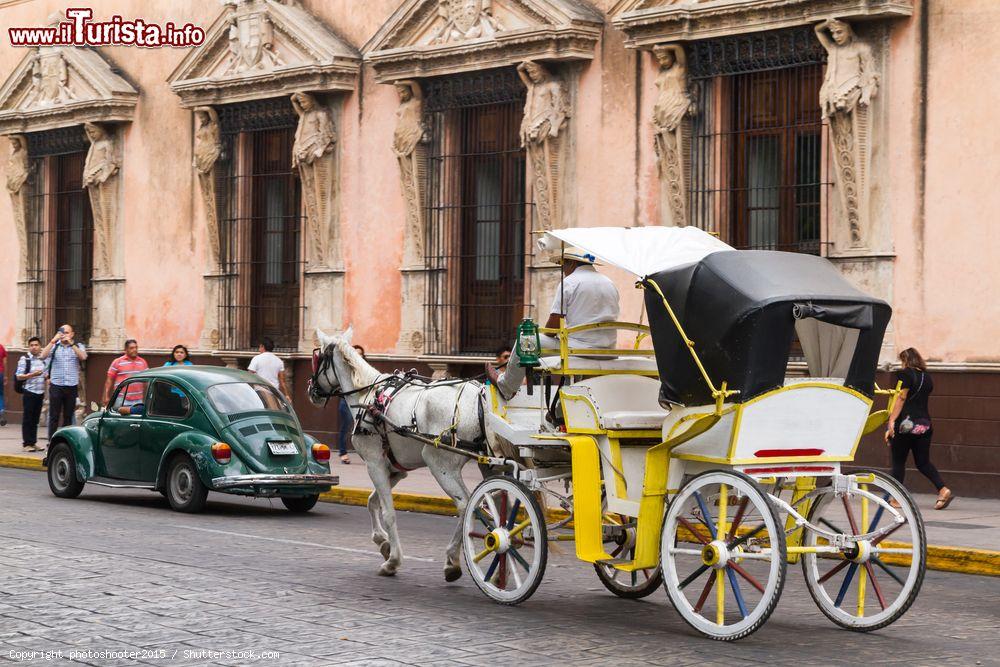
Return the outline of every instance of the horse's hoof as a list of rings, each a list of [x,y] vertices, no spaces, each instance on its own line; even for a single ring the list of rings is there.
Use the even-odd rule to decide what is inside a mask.
[[[379,549],[382,556],[384,560],[388,560],[390,556],[391,550],[391,546],[388,542],[384,542],[379,545]]]
[[[446,567],[444,571],[445,578],[446,582],[450,583],[455,581],[459,579],[462,575],[462,571],[461,567],[456,565],[457,566]]]
[[[384,563],[379,569],[378,575],[381,576],[390,577],[396,575],[396,567],[391,565],[390,567],[388,563]]]

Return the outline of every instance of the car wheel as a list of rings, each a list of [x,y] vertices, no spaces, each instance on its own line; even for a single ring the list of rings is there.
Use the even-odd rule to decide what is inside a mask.
[[[55,496],[62,498],[76,498],[82,491],[85,483],[77,479],[75,459],[72,450],[68,444],[60,442],[53,447],[48,457],[48,467],[47,476],[50,489]]]
[[[305,513],[312,509],[318,502],[319,494],[297,497],[281,497],[282,502],[288,510],[294,513]]]
[[[167,473],[167,479],[166,496],[172,508],[177,511],[189,513],[197,513],[203,510],[207,499],[208,490],[201,480],[193,461],[186,455],[179,455],[173,459]]]

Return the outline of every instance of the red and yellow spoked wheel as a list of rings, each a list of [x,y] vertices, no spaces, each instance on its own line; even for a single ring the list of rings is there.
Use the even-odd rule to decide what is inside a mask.
[[[673,605],[688,624],[710,638],[727,641],[745,637],[760,628],[767,620],[778,602],[784,583],[787,556],[784,530],[766,494],[754,480],[744,474],[725,471],[711,471],[690,479],[670,502],[665,518],[661,546],[661,563],[665,588]]]
[[[463,550],[466,567],[478,587],[488,596],[499,603],[513,605],[528,599],[538,587],[544,573],[547,557],[547,535],[543,514],[534,495],[521,482],[505,477],[493,477],[482,482],[473,492],[462,518],[463,528]]]
[[[811,523],[840,536],[840,541],[847,545],[841,554],[807,553],[803,555],[802,566],[810,593],[822,612],[836,624],[855,631],[871,631],[887,626],[903,615],[915,600],[922,583],[926,565],[926,542],[921,515],[907,491],[895,480],[878,472],[863,472],[856,475],[854,484],[838,495],[832,487],[821,488],[808,518]],[[806,548],[830,544],[829,538],[807,530],[802,543]]]

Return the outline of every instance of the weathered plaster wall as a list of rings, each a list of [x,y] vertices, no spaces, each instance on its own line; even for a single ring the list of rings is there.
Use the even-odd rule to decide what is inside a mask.
[[[914,219],[897,219],[896,236],[898,247],[908,247],[909,258],[900,258],[901,271],[897,272],[897,292],[902,300],[898,308],[906,328],[900,331],[900,343],[919,346],[931,357],[948,361],[1000,362],[1000,342],[997,337],[1000,306],[995,294],[1000,281],[996,260],[1000,247],[1000,227],[995,222],[1000,205],[1000,134],[996,127],[994,110],[1000,107],[1000,80],[994,74],[996,55],[1000,50],[1000,5],[994,0],[929,0],[928,84],[927,101],[925,216],[923,222],[923,254],[915,246]]]

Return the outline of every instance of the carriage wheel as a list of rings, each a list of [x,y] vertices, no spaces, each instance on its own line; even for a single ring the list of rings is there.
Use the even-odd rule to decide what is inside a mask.
[[[808,518],[811,523],[846,536],[853,546],[849,552],[837,555],[805,554],[801,560],[809,592],[821,611],[837,625],[852,630],[866,632],[887,626],[903,615],[916,599],[924,577],[926,564],[926,542],[922,518],[910,495],[897,481],[878,472],[864,471],[857,474],[874,476],[872,482],[858,484],[858,490],[837,496],[832,487],[816,499]],[[850,538],[892,525],[895,519],[890,511],[862,493],[866,491],[887,502],[896,501],[900,507],[896,511],[904,518],[887,533],[869,540],[856,541]],[[803,541],[804,547],[827,543],[826,539],[807,529]]]
[[[773,507],[760,487],[753,479],[739,472],[711,471],[697,476],[684,485],[670,503],[665,517],[661,546],[661,559],[665,588],[673,605],[688,624],[712,639],[728,641],[745,637],[760,628],[768,620],[780,597],[786,572],[786,543],[783,528]]]
[[[488,596],[497,602],[508,605],[518,604],[529,598],[539,586],[545,569],[547,556],[547,535],[543,514],[535,497],[522,483],[507,477],[494,477],[484,481],[473,491],[463,517],[463,550],[466,567],[478,587]]]
[[[621,570],[609,565],[594,563],[595,570],[603,585],[617,596],[628,599],[638,599],[646,597],[655,591],[663,581],[661,568],[658,566],[654,568],[637,570],[629,572]],[[603,519],[605,526],[612,526],[610,536],[604,540],[610,549],[609,553],[613,558],[635,560],[636,520],[612,513],[605,513]]]

